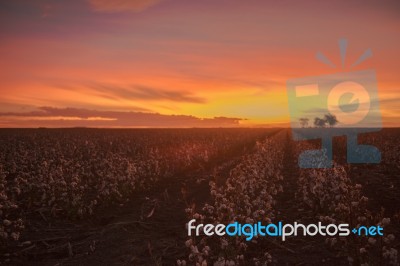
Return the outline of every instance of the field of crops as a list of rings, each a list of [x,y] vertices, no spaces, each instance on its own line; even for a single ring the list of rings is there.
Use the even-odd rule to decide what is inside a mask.
[[[318,147],[318,141],[298,142],[292,140],[290,129],[86,129],[0,129],[0,264],[25,265],[29,264],[42,265],[285,265],[399,265],[397,253],[400,247],[400,151],[399,129],[385,129],[380,132],[361,135],[359,142],[377,146],[382,153],[382,162],[378,164],[347,164],[345,137],[334,138],[334,167],[330,169],[302,169],[298,167],[298,156],[302,151]],[[245,223],[263,222],[267,224],[282,221],[286,223],[348,223],[352,227],[363,225],[379,225],[384,228],[385,236],[367,237],[337,237],[303,236],[291,237],[283,242],[278,238],[258,237],[246,242],[246,237],[188,236],[185,224],[194,217],[198,222],[228,224],[234,221]]]

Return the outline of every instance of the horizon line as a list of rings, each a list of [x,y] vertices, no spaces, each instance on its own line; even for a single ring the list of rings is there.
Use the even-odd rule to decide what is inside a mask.
[[[294,127],[278,126],[245,126],[223,127],[224,126],[218,127],[166,127],[162,126],[158,127],[145,127],[141,126],[137,127],[84,127],[78,126],[76,127],[0,127],[0,130],[5,129],[349,129],[364,128],[369,129],[367,128],[376,129],[392,129],[390,128],[396,129],[400,128],[400,126],[396,126],[374,127],[344,127],[322,128],[313,127],[311,128]]]

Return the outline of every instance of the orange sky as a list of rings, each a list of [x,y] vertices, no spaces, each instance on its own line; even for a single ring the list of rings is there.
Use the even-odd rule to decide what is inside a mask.
[[[271,126],[288,125],[289,121],[286,81],[293,78],[367,69],[374,69],[377,74],[380,105],[384,126],[400,126],[400,76],[398,72],[400,68],[400,4],[396,1],[335,1],[331,4],[318,1],[268,1],[209,0],[199,1],[175,0],[105,0],[59,1],[53,0],[23,1],[17,0],[0,2],[0,127],[75,126],[127,127],[142,126],[238,126]],[[339,38],[347,38],[348,44],[345,69],[341,68],[338,42]],[[353,69],[348,67],[368,48],[372,48],[373,56]],[[315,55],[319,51],[323,52],[338,68],[332,68],[317,61]]]

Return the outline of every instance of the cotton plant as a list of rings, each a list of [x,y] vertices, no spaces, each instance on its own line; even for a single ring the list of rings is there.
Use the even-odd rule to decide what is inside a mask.
[[[70,131],[38,132],[3,135],[0,141],[1,152],[0,157],[0,246],[11,244],[20,240],[26,222],[23,214],[28,211],[37,213],[46,219],[84,219],[94,214],[98,206],[123,205],[138,191],[150,188],[164,178],[171,177],[178,172],[199,167],[208,162],[211,158],[230,153],[231,143],[242,143],[253,138],[255,133],[243,132],[239,134],[227,132],[223,133],[202,133],[197,135],[175,132],[165,132],[159,136],[157,132],[140,136],[136,139],[130,132],[89,131]],[[170,137],[164,135],[170,133]]]
[[[362,185],[354,182],[348,174],[344,166],[334,163],[333,168],[323,169],[300,169],[300,173],[298,181],[298,191],[296,194],[296,198],[306,204],[314,213],[317,218],[324,224],[336,223],[346,223],[350,224],[350,229],[365,226],[379,225],[385,230],[390,228],[390,218],[384,216],[384,212],[372,213],[368,208],[368,198],[362,194]],[[387,265],[398,265],[397,256],[397,250],[393,244],[395,237],[392,233],[386,236],[369,237],[367,236],[357,236],[351,235],[347,237],[327,237],[325,242],[328,246],[338,250],[339,254],[348,256],[349,264],[372,265],[382,264]],[[312,145],[300,143],[296,145],[297,153],[302,150],[308,149],[312,149]]]
[[[7,170],[6,172],[0,163],[0,245],[4,245],[7,243],[19,241],[21,232],[24,230],[25,226],[22,217],[20,208],[17,203],[17,198],[21,192],[18,186],[18,179],[16,178],[11,181],[6,181]]]
[[[197,211],[195,206],[187,207],[186,212],[189,219],[196,219],[197,223],[228,224],[233,222],[246,223],[255,223],[259,221],[265,223],[270,223],[274,215],[275,198],[278,193],[283,192],[282,181],[283,149],[286,137],[283,132],[257,143],[254,152],[243,156],[238,164],[225,176],[216,175],[209,183],[212,202],[207,203]],[[258,236],[253,237],[252,241],[246,241],[244,236],[229,237],[211,236],[190,236],[185,244],[188,248],[188,258],[184,261],[193,265],[200,265],[206,261],[210,265],[246,265],[250,263],[254,265],[266,265],[272,262],[272,256],[267,252],[252,258],[249,254],[248,250],[249,245],[256,245],[258,241]],[[217,180],[224,180],[223,184]]]

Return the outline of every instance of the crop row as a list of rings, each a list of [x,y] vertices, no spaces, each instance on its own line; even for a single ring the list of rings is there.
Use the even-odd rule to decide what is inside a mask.
[[[234,222],[250,224],[259,222],[270,223],[275,215],[274,207],[276,203],[275,196],[283,190],[282,184],[283,150],[286,138],[285,130],[273,136],[257,143],[253,151],[241,158],[239,163],[230,170],[228,174],[217,174],[209,183],[211,200],[203,206],[198,207],[194,205],[190,206],[186,209],[188,220],[195,219],[197,223],[226,224]],[[251,245],[256,246],[260,240],[256,237],[250,241],[246,241],[245,236],[229,237],[209,236],[201,235],[189,237],[185,243],[188,248],[188,257],[177,261],[177,265],[247,265],[251,264],[265,265],[273,260],[271,256],[266,249],[256,253],[252,252]]]

